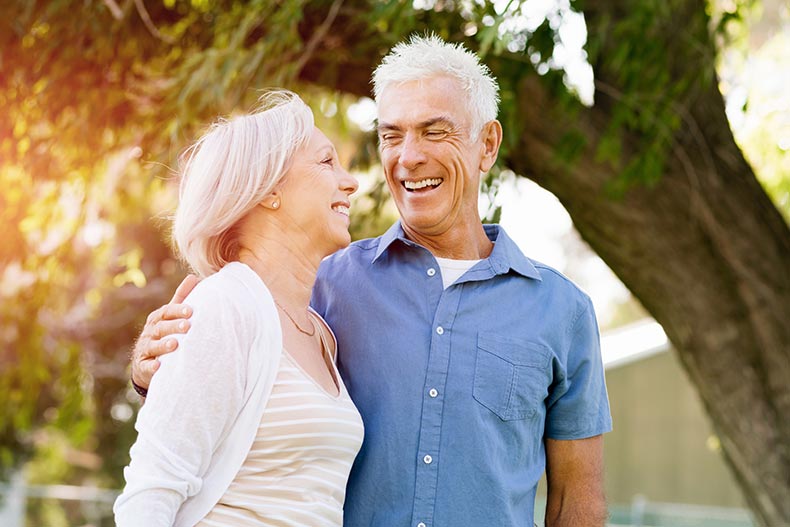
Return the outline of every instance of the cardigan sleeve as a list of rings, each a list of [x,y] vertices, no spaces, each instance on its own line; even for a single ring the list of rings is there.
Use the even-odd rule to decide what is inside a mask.
[[[171,526],[182,503],[199,492],[213,452],[229,431],[244,402],[247,363],[253,338],[254,309],[245,309],[244,302],[222,291],[221,284],[209,279],[203,281],[186,300],[194,309],[191,328],[187,334],[178,336],[179,342],[178,351],[161,357],[161,366],[152,381],[146,403],[139,412],[136,424],[138,437],[130,452],[131,462],[124,472],[126,485],[114,508],[118,527]]]

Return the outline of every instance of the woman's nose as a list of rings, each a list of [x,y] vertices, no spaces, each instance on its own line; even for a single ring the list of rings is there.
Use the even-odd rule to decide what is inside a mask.
[[[349,173],[345,168],[341,167],[340,170],[341,172],[339,180],[339,187],[341,190],[349,195],[353,194],[358,189],[359,185],[358,180]]]

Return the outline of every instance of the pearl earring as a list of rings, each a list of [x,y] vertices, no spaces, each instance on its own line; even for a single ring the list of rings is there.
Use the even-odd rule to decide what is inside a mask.
[[[275,209],[279,208],[280,203],[278,202],[280,201],[274,201],[272,204],[272,208]]]

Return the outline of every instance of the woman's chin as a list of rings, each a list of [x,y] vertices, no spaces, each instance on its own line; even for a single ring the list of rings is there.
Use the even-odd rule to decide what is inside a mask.
[[[328,243],[326,248],[326,252],[323,257],[329,256],[334,253],[349,246],[351,242],[351,238],[350,234],[346,231],[345,236],[332,236],[332,243]]]

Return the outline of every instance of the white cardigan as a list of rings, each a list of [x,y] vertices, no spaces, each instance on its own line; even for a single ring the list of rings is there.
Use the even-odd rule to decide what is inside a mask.
[[[117,527],[192,526],[204,517],[222,496],[238,472],[250,449],[273,386],[282,350],[282,336],[278,314],[270,292],[257,274],[244,264],[233,262],[199,283],[185,301],[194,309],[188,334],[178,336],[178,351],[161,357],[161,366],[152,381],[146,402],[138,415],[136,426],[138,437],[130,452],[131,461],[124,471],[126,487],[113,506]]]

